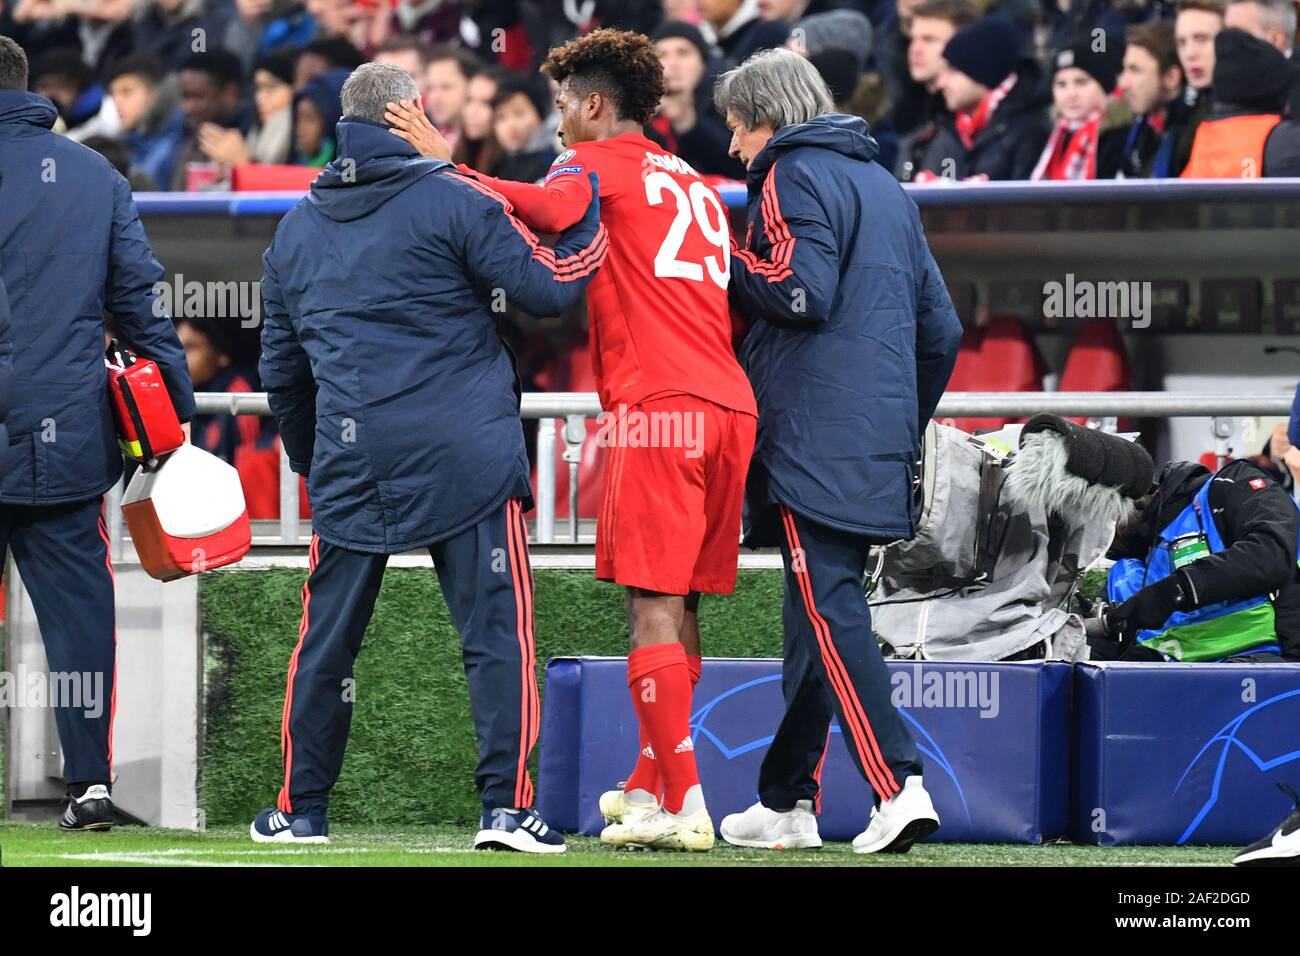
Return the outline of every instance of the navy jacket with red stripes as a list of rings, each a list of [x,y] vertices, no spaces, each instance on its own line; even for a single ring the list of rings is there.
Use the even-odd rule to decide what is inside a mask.
[[[51,101],[35,93],[0,89],[0,278],[7,289],[12,339],[16,352],[11,371],[4,468],[0,472],[0,503],[40,507],[90,500],[109,490],[122,475],[123,459],[114,428],[104,362],[106,317],[110,317],[115,335],[142,357],[156,361],[180,421],[190,421],[196,407],[184,352],[156,290],[164,278],[163,268],[153,255],[126,179],[101,155],[51,130],[60,115]]]
[[[513,359],[498,333],[497,318],[507,303],[534,315],[555,315],[573,303],[602,261],[607,237],[599,222],[598,200],[549,250],[511,214],[506,201],[442,161],[425,159],[381,125],[353,118],[338,124],[338,156],[316,179],[309,194],[284,217],[264,258],[261,375],[293,470],[307,476],[315,531],[330,543],[364,552],[391,553],[429,544],[456,534],[492,513],[509,497],[529,498],[529,472],[519,412],[519,386]]]
[[[747,544],[757,547],[778,543],[771,505],[779,502],[817,523],[882,540],[910,538],[914,528],[912,493],[923,427],[932,415],[955,363],[962,330],[943,280],[927,245],[916,205],[888,171],[873,161],[878,149],[863,120],[837,113],[779,129],[748,169],[748,230],[744,246],[733,249],[730,292],[732,306],[753,324],[739,355],[752,382],[759,409],[758,435],[747,494]]]

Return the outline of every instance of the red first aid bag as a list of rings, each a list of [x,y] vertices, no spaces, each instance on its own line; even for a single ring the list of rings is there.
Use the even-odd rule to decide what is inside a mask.
[[[235,469],[218,457],[186,443],[167,455],[154,470],[139,470],[128,485],[122,501],[122,512],[143,568],[152,577],[166,581],[237,562],[251,547],[251,530],[240,479]]]
[[[138,461],[148,463],[185,444],[184,434],[159,369],[155,362],[137,358],[115,341],[107,349],[108,381],[110,398],[116,425],[119,445],[126,456]]]

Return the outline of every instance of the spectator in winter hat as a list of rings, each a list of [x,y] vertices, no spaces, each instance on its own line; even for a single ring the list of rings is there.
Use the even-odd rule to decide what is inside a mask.
[[[1027,179],[1033,170],[1051,129],[1041,68],[1035,59],[1024,55],[1025,37],[1007,17],[989,16],[957,32],[944,48],[944,66],[935,83],[951,115],[925,150],[913,179],[922,181],[940,178],[999,180]]]
[[[314,77],[293,97],[294,162],[299,165],[323,167],[336,157],[336,127],[342,115],[341,94],[343,85],[350,73],[344,69],[327,71]]]
[[[1257,38],[1268,42],[1290,59],[1292,64],[1292,77],[1288,98],[1288,115],[1294,118],[1300,118],[1300,66],[1294,58],[1294,46],[1297,27],[1297,10],[1293,0],[1229,0],[1224,19],[1224,27],[1240,29]]]
[[[841,9],[806,16],[796,24],[785,44],[789,48],[809,58],[829,49],[845,50],[856,55],[858,71],[864,70],[868,66],[873,40],[873,29],[870,21],[865,14],[855,10]]]
[[[1226,28],[1215,37],[1214,104],[1209,115],[1197,128],[1189,161],[1182,173],[1183,178],[1246,178],[1300,176],[1300,123],[1283,117],[1292,81],[1292,65],[1275,47],[1240,30]]]
[[[1112,97],[1122,63],[1122,40],[1103,34],[1098,37],[1084,36],[1056,55],[1054,63],[1053,94],[1058,120],[1041,154],[1031,178],[1037,180],[1112,179],[1117,175],[1121,164],[1127,132],[1124,121],[1127,115],[1114,109],[1124,101]]]

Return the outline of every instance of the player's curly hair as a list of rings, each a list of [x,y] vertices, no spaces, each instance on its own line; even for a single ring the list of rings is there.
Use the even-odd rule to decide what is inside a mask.
[[[552,51],[540,70],[558,83],[568,79],[571,87],[584,96],[591,92],[599,92],[611,99],[620,119],[646,123],[654,113],[666,91],[662,66],[651,40],[643,34],[606,28],[573,39]]]

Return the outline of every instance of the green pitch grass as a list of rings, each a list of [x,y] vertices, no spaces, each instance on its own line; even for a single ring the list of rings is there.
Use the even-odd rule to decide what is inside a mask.
[[[826,866],[1202,866],[1229,865],[1232,848],[1188,847],[1087,847],[1063,843],[1038,846],[983,844],[937,844],[917,846],[906,856],[861,856],[853,854],[848,844],[827,844],[822,850],[772,852],[740,849],[721,844],[703,855],[612,850],[591,837],[570,837],[568,853],[552,856],[472,851],[474,829],[449,826],[409,827],[338,827],[329,846],[283,846],[251,843],[245,827],[219,827],[200,833],[123,826],[106,833],[64,834],[52,824],[37,825],[0,821],[0,864],[7,866],[608,866],[744,866],[767,865]]]

